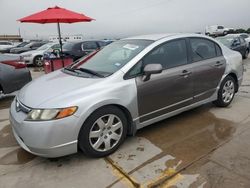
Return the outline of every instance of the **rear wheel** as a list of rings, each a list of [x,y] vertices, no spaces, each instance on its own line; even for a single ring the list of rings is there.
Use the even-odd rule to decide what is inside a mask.
[[[218,99],[215,101],[214,102],[215,105],[221,107],[227,107],[232,101],[234,97],[236,90],[236,83],[235,79],[231,76],[227,76],[222,82],[220,88],[218,92]]]
[[[38,67],[42,67],[43,65],[42,56],[36,56],[33,61],[33,64]]]
[[[100,109],[94,112],[86,121],[83,125],[80,131],[78,140],[80,149],[87,155],[93,157],[103,157],[108,155],[114,152],[121,144],[124,140],[126,136],[127,130],[127,121],[126,117],[122,111],[118,108],[114,106],[109,106]]]

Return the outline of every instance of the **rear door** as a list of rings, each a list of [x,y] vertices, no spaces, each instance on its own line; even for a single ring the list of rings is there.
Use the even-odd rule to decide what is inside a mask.
[[[192,59],[193,74],[194,88],[194,100],[195,102],[203,100],[208,98],[212,96],[216,90],[216,89],[220,82],[225,71],[226,65],[226,61],[222,54],[222,51],[219,45],[213,41],[208,39],[196,37],[197,38],[190,38],[189,41],[190,46],[189,47],[189,51],[191,55]]]
[[[192,73],[192,69],[188,61],[188,56],[186,44],[186,39],[179,39],[177,40],[169,41],[157,47],[146,55],[138,64],[140,67],[140,63],[143,67],[149,64],[161,64],[163,68],[163,72],[159,74],[151,75],[151,79],[147,81],[143,81],[143,76],[136,77],[138,104],[139,113],[140,119],[140,123],[176,110],[191,104],[193,100],[192,96],[193,92]]]

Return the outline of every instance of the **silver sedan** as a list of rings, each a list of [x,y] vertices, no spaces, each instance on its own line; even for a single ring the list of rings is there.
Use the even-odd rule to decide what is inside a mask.
[[[87,156],[102,157],[111,154],[121,145],[127,135],[134,135],[138,129],[211,101],[219,107],[225,107],[229,105],[242,82],[243,74],[242,58],[240,54],[231,50],[209,37],[193,34],[166,34],[164,35],[156,35],[142,36],[124,39],[113,43],[103,49],[94,56],[78,62],[66,68],[41,77],[26,85],[18,94],[11,105],[10,114],[10,120],[16,140],[26,150],[34,154],[46,157],[56,157],[76,153],[80,148]]]

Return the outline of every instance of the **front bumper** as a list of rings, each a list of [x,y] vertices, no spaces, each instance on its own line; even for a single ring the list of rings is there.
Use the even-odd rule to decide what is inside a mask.
[[[24,121],[27,115],[23,112],[17,112],[15,106],[15,101],[11,104],[10,115],[10,122],[12,127],[13,133],[17,141],[22,148],[31,153],[39,156],[51,158],[63,156],[78,152],[77,151],[77,141],[78,133],[76,133],[75,128],[78,118],[74,116],[71,116],[60,120],[35,122],[29,121]]]

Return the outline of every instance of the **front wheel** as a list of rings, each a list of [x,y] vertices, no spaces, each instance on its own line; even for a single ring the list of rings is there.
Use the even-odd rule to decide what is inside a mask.
[[[227,107],[232,101],[234,97],[236,90],[236,83],[235,79],[231,76],[227,76],[222,82],[220,88],[218,92],[218,97],[216,101],[214,101],[214,103],[216,106],[223,107]]]
[[[42,56],[36,56],[33,61],[33,64],[38,67],[42,67],[43,65]]]
[[[109,106],[100,109],[94,112],[86,121],[83,125],[80,131],[78,138],[79,144],[79,148],[87,155],[93,157],[103,157],[108,155],[112,153],[117,150],[117,149],[125,139],[127,131],[127,121],[126,117],[122,111],[118,108],[114,106]]]

